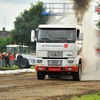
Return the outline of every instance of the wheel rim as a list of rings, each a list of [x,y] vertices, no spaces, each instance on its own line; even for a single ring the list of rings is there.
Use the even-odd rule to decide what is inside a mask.
[[[22,61],[22,65],[25,65],[24,61],[23,63]]]
[[[22,60],[21,67],[25,67],[26,63],[23,61]]]

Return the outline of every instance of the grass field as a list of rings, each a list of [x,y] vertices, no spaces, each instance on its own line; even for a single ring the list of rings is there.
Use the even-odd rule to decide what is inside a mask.
[[[75,97],[70,100],[100,100],[100,92],[96,93],[98,94],[86,95],[81,96],[83,97]]]
[[[13,69],[18,69],[18,66],[12,66],[11,68],[7,67],[7,68],[6,67],[2,67],[2,69]],[[35,66],[31,66],[30,68],[35,68]]]

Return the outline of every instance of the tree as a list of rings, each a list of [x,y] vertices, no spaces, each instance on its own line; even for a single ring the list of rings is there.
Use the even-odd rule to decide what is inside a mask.
[[[42,13],[42,2],[39,1],[35,4],[37,5],[33,5],[31,2],[31,6],[29,10],[24,10],[24,12],[21,12],[19,16],[15,18],[17,19],[15,20],[14,24],[14,28],[15,29],[11,30],[11,35],[13,39],[13,41],[17,43],[17,44],[22,43],[24,43],[26,45],[34,45],[35,47],[35,43],[31,43],[31,30],[36,30],[39,24],[45,24],[48,19],[48,18],[47,16],[43,16]]]
[[[2,38],[0,38],[0,52],[5,52],[6,50],[6,45],[14,43],[13,42],[11,37],[7,37],[5,40],[2,36]]]
[[[99,20],[96,20],[96,25],[99,31],[100,31],[100,12],[98,12]],[[98,6],[100,6],[100,2],[97,2]]]

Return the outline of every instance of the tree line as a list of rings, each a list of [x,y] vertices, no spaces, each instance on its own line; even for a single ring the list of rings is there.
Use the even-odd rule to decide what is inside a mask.
[[[19,44],[21,43],[22,44],[24,43],[26,45],[35,47],[35,43],[32,43],[31,40],[31,30],[36,30],[39,24],[45,24],[47,22],[48,18],[47,16],[42,15],[43,7],[42,8],[42,3],[43,2],[39,1],[34,5],[32,2],[31,5],[28,11],[27,9],[22,12],[21,12],[19,16],[15,18],[14,25],[14,29],[10,31],[10,36],[5,39],[4,38],[0,38],[0,52],[2,52],[6,51],[6,45],[11,44],[15,44],[13,43]]]
[[[100,31],[100,12],[98,12],[97,15],[99,16],[99,20],[96,20],[96,25],[98,30]],[[100,6],[100,2],[97,2],[98,6]]]

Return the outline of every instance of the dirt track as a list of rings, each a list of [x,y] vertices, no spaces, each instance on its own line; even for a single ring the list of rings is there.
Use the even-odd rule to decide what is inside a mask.
[[[24,73],[12,74],[0,75],[0,100],[63,100],[67,99],[68,100],[72,97],[76,96],[80,96],[84,94],[88,94],[98,92],[100,89],[100,81],[82,81],[84,82],[73,81],[71,78],[67,79],[48,79],[48,77],[47,76],[45,80],[37,80],[36,76],[36,72],[32,73]]]

